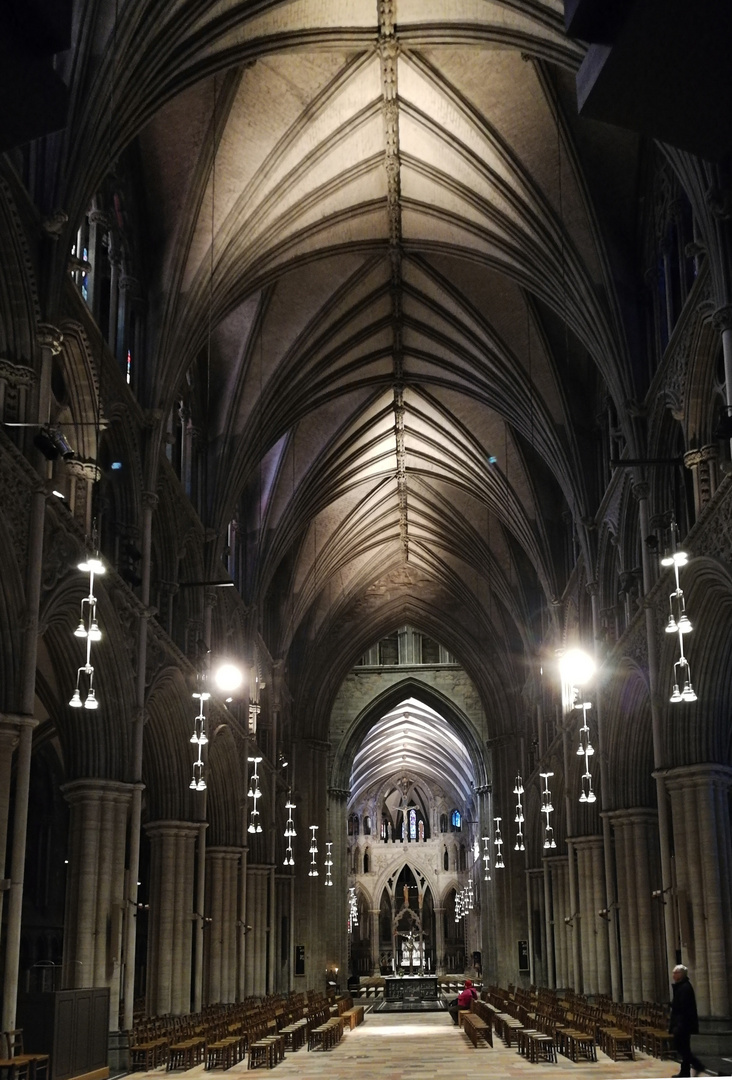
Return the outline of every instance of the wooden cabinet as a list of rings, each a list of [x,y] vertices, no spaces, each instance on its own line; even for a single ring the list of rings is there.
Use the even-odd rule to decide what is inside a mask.
[[[83,988],[25,995],[18,1000],[18,1026],[23,1029],[25,1050],[51,1054],[51,1080],[69,1080],[85,1076],[92,1080],[106,1080],[109,1074],[107,1058],[109,1015],[109,988]]]

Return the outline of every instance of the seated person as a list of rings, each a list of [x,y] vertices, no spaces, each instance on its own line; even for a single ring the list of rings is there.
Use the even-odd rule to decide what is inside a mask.
[[[478,993],[473,985],[472,980],[466,979],[463,988],[458,995],[457,999],[449,1006],[448,1010],[456,1027],[458,1024],[458,1012],[461,1010],[469,1010],[472,1000],[478,998]]]

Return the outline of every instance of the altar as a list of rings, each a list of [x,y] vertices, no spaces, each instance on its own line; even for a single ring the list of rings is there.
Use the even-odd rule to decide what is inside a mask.
[[[437,975],[405,975],[385,977],[385,1001],[389,1002],[402,1001],[436,1001],[438,997]]]

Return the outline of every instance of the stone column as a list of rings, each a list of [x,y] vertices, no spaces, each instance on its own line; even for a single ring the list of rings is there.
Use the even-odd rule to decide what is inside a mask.
[[[682,949],[694,983],[700,1016],[728,1017],[732,996],[732,902],[729,870],[732,866],[732,846],[730,834],[729,793],[732,786],[732,768],[704,764],[668,770],[664,776],[671,800],[676,856],[676,866]]]
[[[658,665],[657,616],[654,602],[648,598],[654,584],[654,570],[648,545],[641,543],[643,575],[644,607],[648,656],[648,675],[650,695],[654,763],[658,817],[658,830],[663,890],[670,890],[672,885],[672,868],[667,796],[661,771],[664,764],[664,738],[661,702],[658,687]],[[638,504],[641,537],[647,537],[651,531],[648,508],[649,485],[644,482],[634,482],[632,490]],[[676,939],[672,905],[664,906],[664,927],[667,970],[671,971],[676,962],[675,955]]]
[[[237,924],[237,940],[236,1001],[242,1001],[246,997],[247,959],[248,950],[247,937],[249,930],[247,923],[247,873],[248,845],[244,844],[241,850],[241,856],[237,878],[237,901],[238,905]],[[246,805],[242,812],[242,832],[246,837]]]
[[[34,718],[36,675],[39,629],[39,618],[45,513],[45,491],[40,482],[32,492],[29,519],[24,619],[22,633],[20,663],[17,681],[17,697],[19,714],[5,718],[18,725],[18,737],[12,847],[6,932],[3,986],[2,1031],[15,1030],[19,970],[28,806],[33,731],[38,721]]]
[[[556,987],[554,957],[554,943],[552,931],[551,906],[551,897],[549,859],[543,858],[543,889],[546,950],[547,986],[551,988]]]
[[[581,992],[583,984],[582,969],[580,923],[574,916],[579,914],[580,904],[577,877],[577,857],[574,839],[567,837],[568,853],[568,871],[569,915],[572,919],[570,944],[571,948],[571,968],[572,986],[576,992]]]
[[[568,857],[560,856],[550,859],[552,898],[555,968],[555,983],[557,987],[567,987],[569,983],[569,974],[567,928],[563,918],[568,908],[567,888],[568,868]]]
[[[246,996],[266,994],[267,939],[268,929],[268,903],[269,867],[261,865],[250,866],[247,872],[247,917],[252,928],[248,935],[246,961]]]
[[[726,304],[715,311],[713,318],[713,325],[720,333],[722,342],[725,384],[725,391],[728,414],[732,416],[732,304]]]
[[[369,908],[371,944],[371,954],[370,959],[372,975],[378,976],[380,972],[380,958],[379,925],[380,908]],[[440,937],[441,931],[437,929],[437,910],[435,907],[436,931],[436,935]],[[436,943],[436,955],[439,956],[439,954]]]
[[[235,997],[237,897],[237,881],[241,850],[235,847],[216,847],[207,849],[206,872],[207,880],[206,895],[208,899],[208,917],[211,921],[206,923],[208,951],[206,970],[206,990],[205,999],[208,1004],[233,1002]]]
[[[683,457],[684,465],[692,472],[695,508],[695,517],[698,518],[711,499],[717,487],[718,481],[717,467],[718,457],[718,446],[714,444],[686,452]]]
[[[547,985],[547,974],[546,957],[547,953],[546,936],[546,922],[544,916],[544,875],[543,868],[532,868],[527,871],[529,904],[528,909],[532,941],[532,956],[534,969],[533,982],[539,985]],[[538,939],[534,934],[534,927],[538,927]]]
[[[89,213],[88,217],[89,227],[89,238],[88,249],[91,268],[87,275],[87,302],[96,322],[100,325],[100,290],[101,270],[100,261],[102,257],[102,236],[109,226],[107,215],[95,207]]]
[[[615,832],[618,879],[618,909],[621,932],[621,946],[623,961],[624,1001],[631,1002],[663,1000],[668,975],[664,972],[665,962],[660,904],[653,902],[652,893],[661,893],[661,871],[658,847],[657,814],[652,809],[639,808],[614,812],[608,816]]]
[[[346,900],[348,888],[347,857],[347,804],[350,793],[348,790],[331,787],[328,789],[331,832],[327,839],[333,841],[332,852],[333,864],[332,871],[333,887],[326,890],[327,895],[325,901],[328,905],[328,957],[332,964],[339,967],[341,973],[348,973],[348,937],[346,911]],[[374,948],[372,941],[372,953]]]
[[[148,973],[147,1010],[149,1015],[181,1015],[189,1012],[191,1007],[192,959],[192,930],[194,891],[194,856],[198,825],[192,822],[172,821],[159,821],[146,826],[151,845],[150,909],[147,966]]]
[[[133,1025],[134,993],[136,956],[136,932],[137,920],[133,917],[137,910],[142,810],[142,795],[144,788],[142,781],[143,751],[146,695],[148,622],[153,613],[149,607],[152,549],[152,518],[158,503],[158,496],[153,490],[144,490],[142,499],[141,558],[141,601],[145,609],[138,622],[136,655],[137,661],[136,704],[131,716],[132,726],[130,776],[133,792],[130,816],[126,918],[124,933],[124,975],[123,984],[124,1030],[130,1030]]]
[[[0,715],[0,867],[4,871],[6,861],[9,818],[10,795],[13,753],[18,744],[18,725],[13,722],[13,718]],[[0,890],[0,928],[2,925],[3,903],[5,890],[9,885],[9,881],[3,880]]]
[[[110,986],[110,1030],[119,1030],[120,971],[122,914],[124,906],[126,830],[132,791],[130,785],[104,780],[89,779],[77,781],[65,786],[63,792],[70,806],[69,857],[65,912],[63,977],[66,988]]]

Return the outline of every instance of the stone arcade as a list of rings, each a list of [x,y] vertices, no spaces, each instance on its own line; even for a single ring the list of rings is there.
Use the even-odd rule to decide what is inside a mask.
[[[732,680],[732,225],[727,64],[713,42],[730,42],[724,6],[701,3],[716,32],[702,42],[670,1],[645,30],[653,0],[633,0],[623,27],[597,25],[597,4],[551,0],[320,0],[76,3],[65,21],[40,0],[5,22],[0,129],[0,496],[0,883],[2,1030],[15,1028],[29,994],[86,987],[107,991],[111,1047],[137,1015],[184,1014],[214,1003],[392,975],[395,980],[480,972],[487,982],[564,987],[625,1002],[668,1001],[670,968],[688,965],[705,1026],[725,1028],[732,1012]],[[578,647],[596,663],[583,679],[560,673],[559,660]],[[213,676],[224,660],[245,672],[239,688],[219,689]],[[633,81],[640,71],[684,97],[664,102]]]

